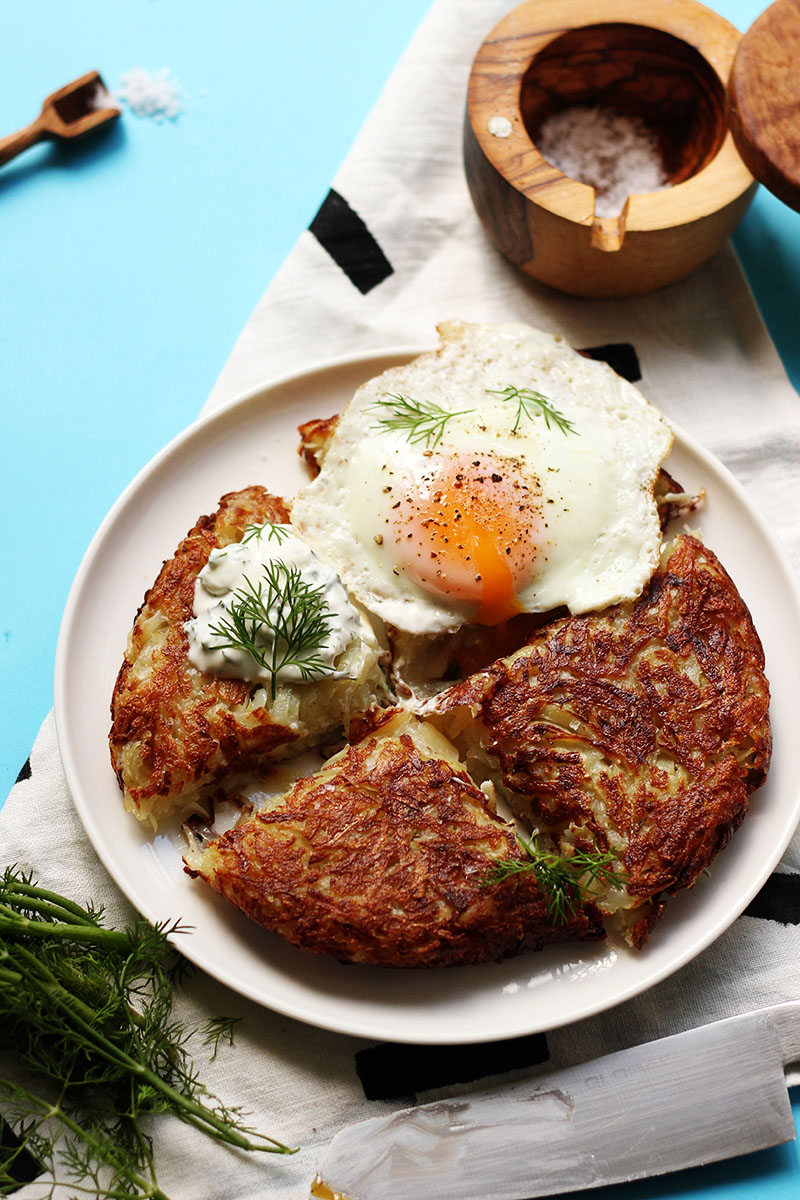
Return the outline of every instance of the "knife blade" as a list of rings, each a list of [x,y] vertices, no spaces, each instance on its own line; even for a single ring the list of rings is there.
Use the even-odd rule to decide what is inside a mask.
[[[318,1200],[521,1200],[618,1183],[717,1161],[782,1143],[796,1137],[784,1068],[800,1058],[800,1000],[754,1011],[521,1081],[410,1108],[348,1126],[331,1139],[310,1192]]]

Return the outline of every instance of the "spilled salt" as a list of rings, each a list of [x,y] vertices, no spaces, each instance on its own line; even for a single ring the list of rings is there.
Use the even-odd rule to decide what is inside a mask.
[[[543,123],[536,141],[537,147],[545,159],[564,174],[595,189],[595,216],[619,216],[629,195],[658,191],[669,186],[655,135],[641,119],[599,107],[572,106],[552,115]]]
[[[117,98],[112,94],[106,90],[102,83],[98,83],[88,102],[90,108],[97,110],[120,107]]]
[[[114,97],[115,101],[123,101],[135,115],[149,117],[157,121],[165,119],[175,120],[182,109],[179,86],[176,80],[170,78],[168,69],[164,68],[152,74],[142,68],[134,68],[122,75],[119,87]]]

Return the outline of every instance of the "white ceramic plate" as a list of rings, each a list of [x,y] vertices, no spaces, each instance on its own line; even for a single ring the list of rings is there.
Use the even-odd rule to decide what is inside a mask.
[[[800,597],[794,575],[778,543],[728,471],[680,432],[667,466],[689,491],[706,487],[709,501],[696,521],[744,595],[765,645],[773,696],[774,760],[767,785],[755,796],[745,826],[694,889],[675,898],[643,953],[574,945],[525,955],[499,964],[429,971],[398,971],[349,966],[299,951],[254,925],[182,869],[178,837],[164,832],[155,837],[125,813],[107,752],[110,697],[134,614],[160,566],[201,513],[213,511],[221,494],[258,482],[279,494],[292,495],[306,476],[297,452],[297,423],[338,412],[361,381],[412,356],[405,351],[337,362],[269,385],[194,425],[159,454],[132,483],[105,519],[82,563],[68,599],[57,650],[55,692],[57,727],[66,773],[79,815],[102,862],[137,909],[153,922],[180,919],[195,930],[178,941],[183,953],[208,973],[264,1005],[314,1025],[366,1037],[418,1043],[464,1043],[510,1037],[553,1028],[602,1011],[645,990],[690,960],[724,931],[753,897],[776,864],[800,816],[800,795],[795,760],[787,748],[796,743],[795,720],[800,707]]]

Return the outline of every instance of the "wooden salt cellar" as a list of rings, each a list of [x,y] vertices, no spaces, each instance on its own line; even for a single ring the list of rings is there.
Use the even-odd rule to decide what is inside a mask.
[[[528,0],[503,18],[484,41],[475,59],[470,78],[464,136],[465,172],[476,210],[499,249],[528,275],[561,290],[582,296],[617,297],[648,292],[686,276],[720,248],[746,212],[756,185],[737,151],[726,119],[726,88],[741,36],[724,18],[692,0],[607,0],[599,9],[596,0]],[[567,177],[546,161],[536,147],[537,134],[547,117],[565,107],[598,104],[642,119],[657,135],[671,187],[658,192],[630,196],[620,217],[595,217],[593,188]]]

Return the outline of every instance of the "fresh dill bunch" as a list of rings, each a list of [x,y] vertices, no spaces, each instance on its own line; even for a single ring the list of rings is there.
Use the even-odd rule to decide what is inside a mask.
[[[275,700],[279,672],[288,667],[296,668],[303,681],[337,674],[334,667],[322,658],[321,651],[331,631],[333,614],[326,601],[323,588],[317,588],[303,579],[299,567],[275,560],[263,567],[263,579],[255,584],[246,576],[242,588],[235,592],[228,616],[208,628],[219,640],[213,649],[236,649],[246,651],[269,675],[272,696]]]
[[[487,394],[503,396],[505,399],[517,401],[516,419],[512,432],[517,433],[523,415],[532,421],[537,414],[543,414],[547,428],[551,429],[551,422],[565,434],[570,433],[578,434],[573,424],[561,411],[554,407],[548,397],[536,390],[509,385],[505,388],[498,390],[487,389]]]
[[[465,410],[458,412],[451,412],[431,401],[420,401],[400,394],[387,393],[386,398],[378,401],[370,407],[381,409],[388,414],[377,422],[378,426],[406,433],[408,443],[415,444],[422,442],[429,449],[435,448],[441,441],[446,423],[456,416],[467,415],[475,410]]]
[[[173,988],[170,935],[182,932],[178,923],[153,927],[142,921],[124,931],[104,927],[102,910],[81,906],[34,883],[31,877],[9,866],[0,878],[0,1112],[15,1136],[0,1140],[0,1196],[14,1190],[30,1173],[31,1157],[47,1177],[52,1196],[58,1184],[68,1186],[71,1193],[105,1197],[128,1195],[166,1200],[157,1182],[151,1143],[141,1119],[160,1113],[171,1113],[219,1142],[245,1150],[290,1153],[289,1147],[250,1128],[236,1109],[228,1107],[204,1088],[187,1046],[193,1034],[171,1016]],[[232,1034],[232,1022],[221,1018],[211,1031],[214,1047]]]
[[[262,524],[247,524],[241,540],[242,545],[254,540],[260,541],[265,533],[268,541],[274,541],[280,546],[291,534],[290,529],[285,525],[273,523],[266,523]]]
[[[575,850],[567,856],[542,849],[535,836],[527,839],[518,834],[518,840],[526,852],[526,858],[496,860],[496,865],[484,883],[487,887],[519,873],[533,873],[547,900],[546,916],[553,924],[565,924],[576,912],[584,895],[591,894],[591,885],[595,883],[613,885],[624,881],[624,875],[614,870],[618,860],[613,852]]]

